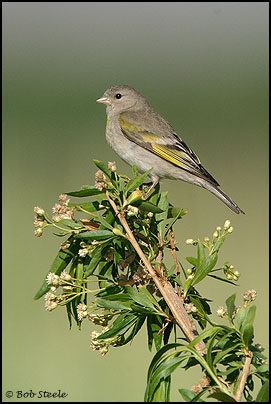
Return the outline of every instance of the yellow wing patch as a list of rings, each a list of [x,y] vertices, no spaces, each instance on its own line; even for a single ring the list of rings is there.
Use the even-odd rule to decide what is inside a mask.
[[[181,161],[182,157],[187,158],[187,154],[183,152],[177,152],[164,146],[156,144],[153,144],[153,150],[157,155],[174,164],[180,167],[184,168],[185,166]]]

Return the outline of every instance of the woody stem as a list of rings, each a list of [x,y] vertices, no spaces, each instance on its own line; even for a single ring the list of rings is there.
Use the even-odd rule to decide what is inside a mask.
[[[176,293],[171,283],[164,278],[160,278],[157,273],[148,260],[137,242],[125,218],[124,213],[119,211],[114,201],[110,197],[108,191],[105,191],[108,199],[116,215],[119,219],[125,230],[127,238],[133,246],[135,250],[144,264],[156,285],[165,300],[173,315],[177,323],[189,340],[192,341],[198,334],[194,327],[192,325],[183,304],[181,299]],[[205,352],[205,345],[203,341],[201,341],[195,345],[195,346],[199,353],[204,354]]]

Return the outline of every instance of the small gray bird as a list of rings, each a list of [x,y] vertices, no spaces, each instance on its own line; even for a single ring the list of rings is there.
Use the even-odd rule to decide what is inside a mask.
[[[152,184],[145,197],[146,198],[161,178],[178,179],[203,187],[211,192],[220,199],[231,209],[238,214],[243,212],[236,203],[221,190],[218,183],[201,164],[200,160],[197,156],[176,133],[169,123],[163,118],[152,108],[144,97],[137,90],[125,85],[119,85],[106,90],[103,96],[95,101],[106,105],[107,120],[106,131],[106,138],[108,143],[123,160],[131,165],[135,163],[140,172],[145,172],[152,168],[150,176]]]

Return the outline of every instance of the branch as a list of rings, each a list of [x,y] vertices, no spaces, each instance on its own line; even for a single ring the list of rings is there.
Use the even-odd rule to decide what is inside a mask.
[[[159,278],[155,270],[150,263],[141,249],[134,236],[126,220],[123,212],[118,211],[117,207],[115,203],[110,197],[108,191],[105,191],[107,197],[117,217],[118,217],[126,232],[126,236],[143,262],[148,271],[155,283],[166,302],[172,313],[177,323],[189,340],[192,341],[198,334],[197,332],[191,324],[187,313],[180,298],[179,298],[170,282],[163,278],[164,279]],[[204,342],[200,341],[199,343],[195,345],[196,348],[202,356],[206,351]]]
[[[246,382],[249,372],[250,365],[252,358],[252,352],[248,351],[246,353],[246,357],[242,372],[238,388],[236,393],[235,400],[238,402],[240,402],[242,397],[243,392]]]

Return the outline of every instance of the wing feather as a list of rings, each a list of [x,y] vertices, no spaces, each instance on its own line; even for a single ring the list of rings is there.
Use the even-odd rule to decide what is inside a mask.
[[[172,164],[191,173],[201,177],[215,185],[219,185],[218,183],[204,167],[202,166],[200,161],[196,154],[192,151],[178,135],[174,133],[170,133],[171,137],[170,139],[166,136],[160,136],[146,130],[142,127],[137,126],[120,117],[120,123],[122,132],[126,138],[166,160]]]

